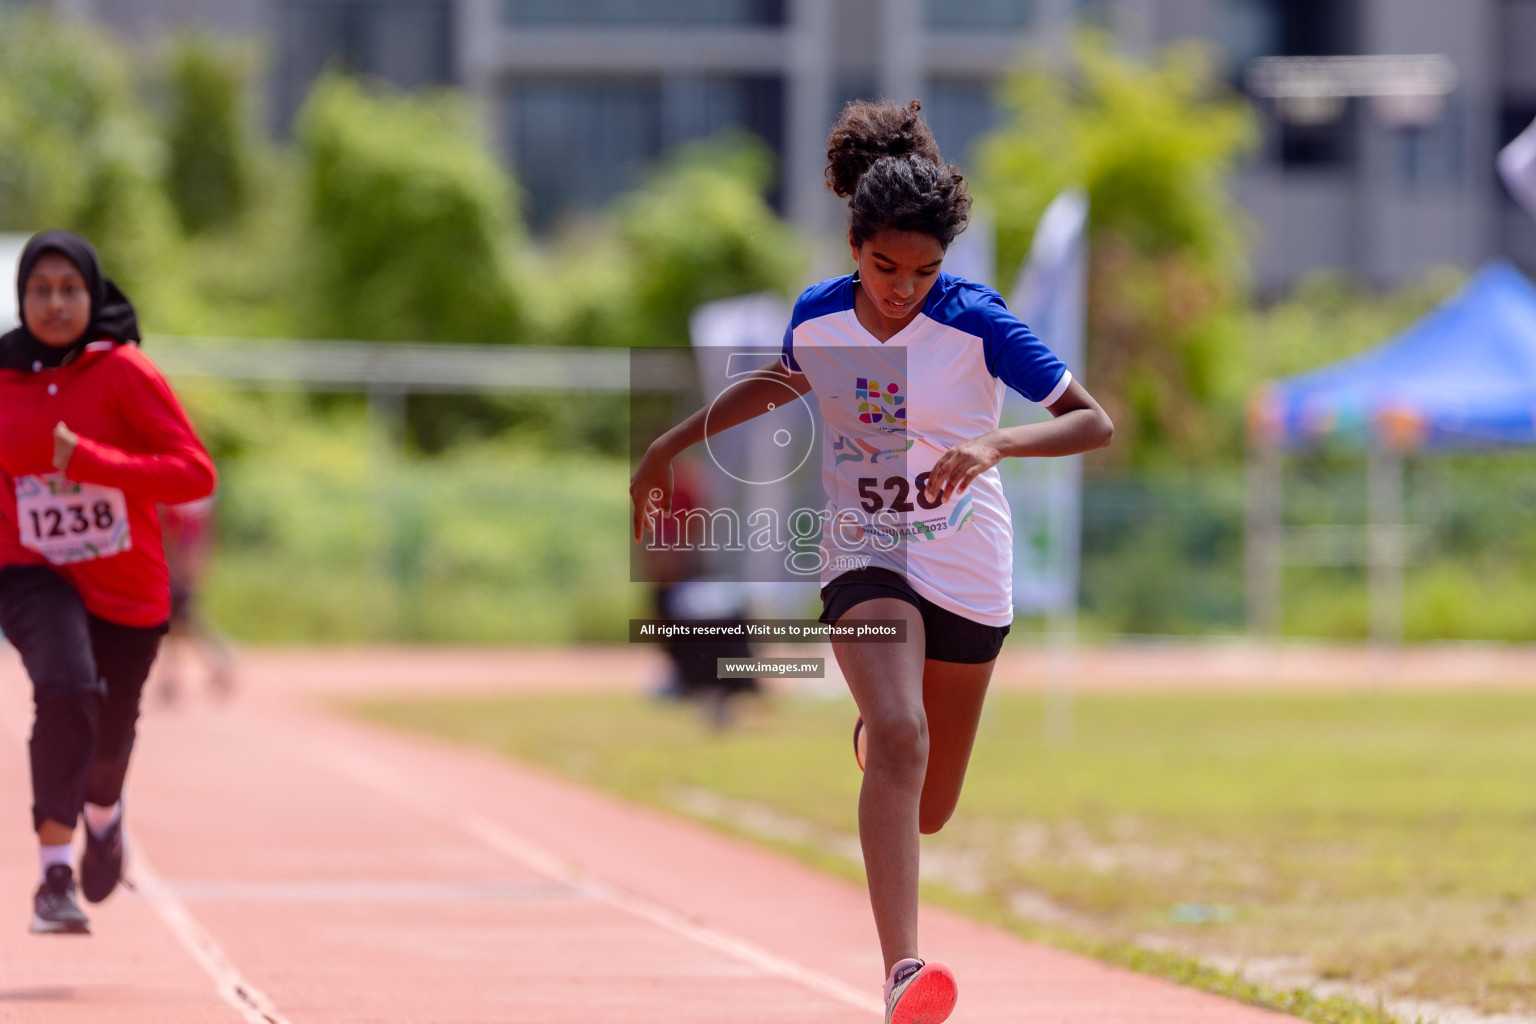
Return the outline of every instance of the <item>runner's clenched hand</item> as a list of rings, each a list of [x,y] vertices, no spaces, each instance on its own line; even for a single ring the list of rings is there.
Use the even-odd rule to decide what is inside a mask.
[[[963,442],[949,449],[939,458],[930,474],[924,493],[925,500],[937,504],[947,503],[953,495],[963,493],[977,476],[998,464],[1002,456],[997,446],[985,436]]]
[[[60,472],[65,472],[80,438],[62,421],[58,421],[53,432],[53,466]]]
[[[657,454],[653,448],[647,451],[631,480],[630,489],[632,504],[634,537],[637,542],[642,542],[645,530],[654,527],[653,515],[658,511],[670,515],[673,495],[673,474],[670,459]]]

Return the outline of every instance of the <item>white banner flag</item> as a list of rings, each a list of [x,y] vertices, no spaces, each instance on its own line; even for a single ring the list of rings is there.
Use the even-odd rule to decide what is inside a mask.
[[[944,255],[943,268],[946,272],[989,287],[996,287],[996,226],[990,210],[978,201],[973,205],[968,226],[952,243]]]
[[[1498,158],[1499,171],[1508,189],[1521,205],[1532,217],[1536,219],[1536,120],[1525,131],[1501,151]]]
[[[1063,458],[1005,460],[1001,465],[1004,489],[1013,512],[1015,532],[1013,595],[1015,608],[1021,612],[1069,615],[1075,612],[1078,594],[1082,456]],[[1088,196],[1081,189],[1064,191],[1048,206],[1037,227],[1029,257],[1013,289],[1010,307],[1067,365],[1075,379],[1082,380],[1086,328],[1088,248],[1087,226]],[[1010,390],[1005,400],[1003,422],[1007,425],[1040,420],[1049,414]]]
[[[704,481],[710,492],[701,496],[710,507],[735,509],[745,523],[755,511],[773,509],[784,522],[791,510],[813,500],[812,487],[819,489],[818,434],[813,402],[795,398],[786,386],[786,406],[804,406],[800,409],[786,408],[745,426],[716,435],[695,453],[709,461]],[[730,389],[733,384],[758,375],[779,358],[791,308],[779,295],[760,293],[705,303],[690,316],[690,335],[706,404]],[[753,549],[721,560],[713,569],[727,579],[750,581],[734,589],[747,598],[754,615],[787,616],[804,611],[818,581],[813,577],[809,583],[769,582],[783,577],[781,551]]]

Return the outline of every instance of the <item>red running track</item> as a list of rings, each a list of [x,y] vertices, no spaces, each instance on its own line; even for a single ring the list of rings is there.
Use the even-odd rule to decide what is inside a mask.
[[[24,931],[36,862],[26,828],[26,687],[13,654],[0,657],[0,821],[0,894],[12,908],[0,930],[0,1021],[309,1024],[412,1022],[515,1022],[519,1024],[863,1024],[880,1021],[878,952],[864,892],[784,858],[656,811],[631,806],[529,767],[328,717],[303,696],[339,657],[286,656],[246,663],[246,698],[226,708],[201,704],[147,714],[130,783],[130,833],[139,888],[92,910],[92,937],[32,937]],[[924,947],[954,966],[962,986],[955,1024],[1263,1024],[1287,1019],[1037,945],[931,908],[924,916]]]

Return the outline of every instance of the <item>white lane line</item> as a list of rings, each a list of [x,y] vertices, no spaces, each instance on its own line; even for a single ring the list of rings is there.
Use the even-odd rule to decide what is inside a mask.
[[[250,1024],[290,1024],[268,997],[248,981],[232,963],[222,949],[197,922],[150,865],[139,846],[135,843],[132,849],[133,873],[138,883],[139,892],[192,958],[213,981],[218,994]]]
[[[458,829],[543,876],[574,887],[593,898],[696,943],[862,1011],[884,1015],[884,1002],[839,980],[772,953],[738,937],[692,921],[664,906],[581,875],[577,869],[552,853],[479,814],[452,807],[432,793],[418,787],[379,760],[355,750],[339,750],[331,745],[309,747],[312,759],[342,775]]]
[[[268,904],[281,903],[432,903],[469,902],[480,904],[496,902],[537,903],[584,901],[590,897],[568,885],[541,880],[533,882],[362,881],[317,880],[313,881],[251,881],[217,880],[162,882],[169,893],[186,903],[223,902]]]
[[[277,1011],[271,1000],[246,980],[224,952],[161,881],[142,852],[142,847],[125,827],[125,841],[130,852],[129,860],[141,895],[195,962],[213,982],[220,997],[241,1015],[248,1024],[292,1024]],[[4,730],[25,746],[28,734],[11,715],[8,706],[0,718],[4,724]]]

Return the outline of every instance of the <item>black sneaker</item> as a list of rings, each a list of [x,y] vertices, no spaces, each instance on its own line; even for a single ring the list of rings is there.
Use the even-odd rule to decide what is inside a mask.
[[[72,870],[67,864],[54,864],[47,869],[45,879],[35,895],[33,916],[30,931],[36,934],[89,934],[89,920],[80,909],[75,898],[75,887]]]
[[[102,838],[97,838],[87,824],[84,828],[85,844],[80,863],[80,886],[83,897],[90,903],[100,903],[112,893],[121,879],[124,857],[123,818],[120,811],[117,819]]]

